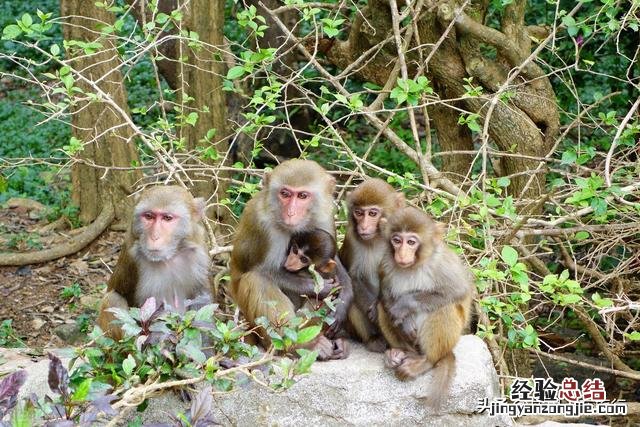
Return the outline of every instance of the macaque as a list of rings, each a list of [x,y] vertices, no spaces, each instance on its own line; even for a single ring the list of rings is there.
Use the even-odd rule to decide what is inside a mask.
[[[385,352],[385,364],[394,370],[397,377],[402,380],[412,379],[434,368],[434,386],[426,401],[437,408],[448,391],[455,367],[454,347],[468,324],[474,290],[471,272],[442,239],[443,231],[427,214],[413,207],[406,207],[396,212],[383,226],[389,248],[380,266],[381,296],[377,311],[380,328],[391,348]]]
[[[336,278],[326,279],[322,290],[316,295],[314,280],[308,276],[290,272],[283,268],[283,258],[287,253],[291,237],[296,233],[320,229],[328,231],[333,238],[335,234],[333,195],[335,180],[318,163],[308,160],[292,159],[284,162],[265,175],[264,188],[248,202],[237,226],[230,263],[231,277],[231,296],[249,323],[255,326],[255,320],[264,315],[272,325],[277,325],[293,317],[304,302],[304,297],[324,299],[335,286],[350,287],[351,283],[348,275],[340,260],[336,258]],[[342,339],[331,340],[326,334],[321,334],[306,347],[317,351],[319,360],[326,360],[346,357],[346,342]],[[269,345],[268,337],[261,333],[261,340],[264,347]],[[345,321],[336,314],[336,329]]]
[[[107,292],[102,300],[97,324],[111,338],[118,340],[124,337],[121,328],[112,321],[116,318],[109,308],[119,308],[140,307],[148,298],[153,297],[159,302],[164,302],[178,310],[184,310],[186,299],[197,299],[202,302],[204,295],[210,302],[209,271],[209,258],[204,228],[201,223],[205,210],[205,201],[201,198],[195,198],[185,189],[179,186],[156,186],[143,190],[134,208],[133,218],[123,244],[116,267],[107,285]]]
[[[287,256],[283,267],[290,272],[310,276],[308,269],[313,264],[318,274],[325,279],[336,278],[337,250],[335,238],[329,232],[319,229],[306,232],[295,233],[291,239]],[[340,284],[340,291],[337,297],[335,318],[346,318],[348,309],[353,296],[350,280],[345,284]],[[325,332],[332,337],[338,333],[341,325],[334,321]]]
[[[379,290],[379,282],[378,273],[379,265],[387,248],[387,241],[381,233],[380,228],[380,220],[406,204],[403,194],[397,192],[386,182],[378,178],[366,180],[347,196],[348,224],[345,239],[339,253],[341,259],[347,269],[352,280],[354,298],[348,313],[349,324],[353,333],[373,351],[381,352],[385,351],[385,343],[380,334],[375,313]]]

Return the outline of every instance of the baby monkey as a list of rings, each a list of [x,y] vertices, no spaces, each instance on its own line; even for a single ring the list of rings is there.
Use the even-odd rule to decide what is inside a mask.
[[[308,269],[312,264],[323,279],[336,279],[337,269],[339,261],[335,239],[331,234],[324,230],[317,228],[311,231],[294,233],[290,241],[288,253],[284,263],[284,268],[290,272],[302,274],[309,274]],[[334,319],[346,319],[346,313],[353,297],[353,292],[351,282],[348,278],[338,278],[339,293],[335,308]],[[340,332],[343,323],[335,320],[325,332],[328,337],[333,337]]]
[[[325,279],[330,279],[335,277],[335,272],[336,264],[335,259],[337,250],[335,238],[329,233],[321,229],[315,229],[310,231],[295,233],[291,238],[287,257],[284,264],[284,268],[290,272],[296,273],[308,269],[309,266],[313,264],[320,275]]]
[[[455,361],[453,350],[468,323],[474,290],[471,272],[443,240],[443,228],[421,210],[411,207],[406,207],[397,211],[383,226],[384,233],[388,240],[388,250],[380,266],[381,294],[377,309],[378,322],[383,335],[391,347],[385,354],[385,364],[393,369],[400,380],[412,379],[434,368],[434,384],[426,402],[437,408],[445,397],[454,373]]]

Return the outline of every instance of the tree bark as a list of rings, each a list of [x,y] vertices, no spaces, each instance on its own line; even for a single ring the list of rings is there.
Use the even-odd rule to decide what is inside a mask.
[[[194,181],[193,194],[207,198],[217,198],[214,202],[225,197],[227,185],[221,178],[222,174],[214,170],[224,161],[229,147],[227,139],[225,94],[222,90],[222,77],[225,67],[220,49],[223,45],[224,0],[192,0],[189,4],[189,10],[186,14],[185,30],[196,32],[204,45],[200,48],[192,48],[183,43],[181,47],[182,54],[187,56],[186,64],[181,64],[182,103],[186,113],[195,112],[199,115],[195,126],[186,125],[181,132],[188,150],[204,150],[212,144],[220,155],[220,159],[205,158],[201,160],[210,165],[215,172],[214,180],[207,176],[193,174],[190,178]],[[215,129],[215,135],[211,141],[206,141],[205,137],[211,129]],[[217,210],[217,217],[225,217],[223,210]]]
[[[135,171],[115,170],[109,167],[130,167],[138,158],[132,129],[123,125],[122,111],[128,114],[127,99],[119,66],[121,62],[114,42],[111,37],[100,33],[100,26],[113,24],[115,19],[112,13],[98,7],[94,3],[80,0],[61,0],[61,15],[67,17],[63,30],[65,40],[95,41],[101,44],[99,52],[88,56],[83,50],[68,49],[66,53],[69,66],[78,71],[88,82],[74,74],[75,85],[87,93],[96,93],[96,87],[110,98],[119,106],[120,112],[104,101],[93,101],[80,94],[71,104],[72,120],[72,135],[84,143],[84,149],[76,155],[82,162],[75,163],[72,167],[73,202],[80,208],[80,219],[85,224],[94,221],[107,204],[116,207],[116,222],[124,222],[129,220],[132,203],[128,196],[141,174]]]

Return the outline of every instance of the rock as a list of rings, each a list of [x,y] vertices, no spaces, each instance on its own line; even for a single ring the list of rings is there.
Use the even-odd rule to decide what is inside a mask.
[[[40,311],[43,313],[53,313],[55,309],[53,306],[49,305],[41,307]]]
[[[41,203],[31,199],[15,197],[6,201],[8,209],[20,209],[26,212],[33,211],[42,211],[46,210],[46,206]]]
[[[448,398],[443,405],[442,415],[437,415],[422,402],[421,398],[427,394],[432,376],[428,374],[414,381],[400,382],[383,364],[382,355],[366,351],[362,346],[354,344],[352,354],[345,360],[315,363],[311,374],[303,377],[290,389],[277,394],[255,384],[228,394],[215,395],[216,419],[224,425],[277,425],[281,426],[310,425],[332,426],[357,425],[405,426],[409,425],[438,426],[446,425],[467,426],[492,426],[513,425],[510,419],[474,414],[479,398],[491,399],[500,397],[498,380],[489,351],[481,339],[473,336],[464,336],[455,349],[457,360],[456,372]],[[166,420],[167,408],[184,408],[186,404],[180,403],[172,394],[166,393],[157,399],[153,399],[144,415],[145,422],[158,422]]]
[[[87,295],[83,295],[81,296],[79,301],[81,306],[89,308],[96,309],[99,305],[100,300],[101,302],[101,296],[99,295],[93,294],[89,294]]]
[[[85,336],[86,338],[86,333],[81,332],[78,325],[74,321],[72,324],[66,323],[57,326],[53,329],[53,333],[59,337],[64,343],[69,344],[74,344],[80,342]]]
[[[34,318],[31,322],[31,327],[36,331],[40,330],[45,324],[46,322],[40,318]]]

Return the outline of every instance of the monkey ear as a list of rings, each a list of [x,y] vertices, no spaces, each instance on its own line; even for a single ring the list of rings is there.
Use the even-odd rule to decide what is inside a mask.
[[[206,202],[204,198],[202,197],[196,197],[198,198],[194,198],[194,216],[195,216],[194,220],[198,221],[203,219],[205,217],[206,211]]]
[[[434,239],[440,240],[444,240],[443,239],[446,234],[447,228],[445,224],[438,222],[436,224],[435,222],[434,233]]]
[[[321,268],[318,269],[323,273],[330,274],[328,273],[333,273],[336,267],[336,262],[332,259],[331,259]]]
[[[270,180],[271,176],[271,173],[269,172],[265,172],[263,178],[263,188],[265,188],[269,187]]]
[[[404,193],[398,192],[395,197],[394,203],[396,208],[401,208],[405,206],[406,202]]]
[[[330,176],[327,181],[327,193],[329,194],[333,194],[336,185],[336,181],[335,177],[331,176]]]

